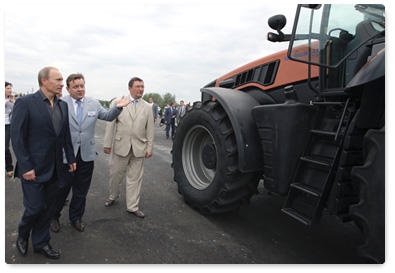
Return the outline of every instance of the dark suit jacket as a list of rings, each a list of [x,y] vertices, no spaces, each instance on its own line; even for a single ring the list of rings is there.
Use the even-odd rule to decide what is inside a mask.
[[[164,121],[168,123],[169,124],[171,123],[173,118],[172,117],[173,115],[176,116],[177,114],[177,110],[175,109],[173,109],[173,114],[171,113],[171,107],[167,107],[169,108],[166,108],[165,112]]]
[[[55,131],[50,115],[41,95],[38,91],[36,93],[22,97],[17,99],[14,106],[11,129],[11,137],[13,149],[17,160],[15,172],[15,176],[22,179],[22,174],[34,169],[36,177],[36,182],[46,182],[50,180],[56,166],[58,177],[61,176],[63,156],[63,147],[69,164],[75,163],[75,158],[72,145],[69,126],[69,119],[67,103],[60,100],[59,105],[62,116],[58,132]]]
[[[158,118],[158,105],[154,103],[152,105],[153,112],[153,116],[154,120]]]

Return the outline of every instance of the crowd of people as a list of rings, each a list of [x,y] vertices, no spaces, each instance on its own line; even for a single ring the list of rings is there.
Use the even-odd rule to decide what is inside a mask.
[[[163,116],[161,118],[161,125],[166,125],[165,129],[166,133],[166,138],[169,139],[170,135],[170,131],[171,133],[171,138],[174,138],[175,134],[176,128],[180,120],[185,114],[188,106],[190,106],[189,104],[185,105],[183,100],[181,100],[179,105],[175,108],[175,102],[173,102],[169,104],[165,107]]]
[[[56,67],[45,67],[38,72],[39,90],[34,93],[15,99],[11,83],[5,81],[5,167],[8,176],[20,178],[23,194],[24,213],[18,227],[17,250],[23,256],[27,254],[29,242],[31,240],[34,252],[43,254],[48,258],[59,259],[61,254],[50,245],[50,230],[56,233],[61,231],[59,219],[68,195],[73,193],[69,204],[69,219],[72,226],[80,232],[84,232],[85,226],[82,220],[85,211],[86,197],[90,187],[94,168],[94,162],[97,155],[94,132],[97,119],[107,121],[103,149],[104,153],[110,154],[109,167],[109,195],[104,207],[112,206],[120,196],[120,187],[124,177],[126,182],[126,208],[129,213],[139,218],[144,218],[145,214],[139,208],[140,194],[144,170],[144,160],[152,157],[154,137],[154,124],[161,116],[152,98],[147,102],[142,99],[144,92],[144,80],[134,76],[128,83],[128,93],[120,98],[112,101],[110,109],[106,109],[96,100],[86,96],[85,75],[78,73],[69,75],[66,80],[67,96],[62,96],[63,76]],[[176,123],[186,110],[182,100],[178,109],[174,109],[174,102],[165,109],[163,117],[166,128],[166,138],[174,137]],[[10,149],[10,142],[17,160],[13,165]]]

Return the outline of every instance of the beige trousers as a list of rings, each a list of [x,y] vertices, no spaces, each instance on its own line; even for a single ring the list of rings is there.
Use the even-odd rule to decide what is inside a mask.
[[[144,157],[135,157],[133,153],[133,149],[131,148],[127,156],[123,157],[112,153],[110,159],[109,164],[110,174],[109,172],[110,183],[109,181],[110,194],[109,199],[116,200],[120,195],[120,188],[122,180],[126,172],[126,200],[127,210],[130,212],[134,212],[139,209],[140,191],[141,191],[142,179],[144,171]]]

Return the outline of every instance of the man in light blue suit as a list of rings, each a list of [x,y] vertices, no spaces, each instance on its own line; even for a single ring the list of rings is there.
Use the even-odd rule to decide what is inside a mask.
[[[94,134],[95,126],[97,119],[112,121],[121,113],[122,109],[130,103],[130,99],[125,101],[123,97],[117,101],[116,105],[108,111],[100,105],[98,101],[91,98],[85,97],[85,80],[83,74],[71,74],[66,80],[68,96],[62,98],[68,105],[70,132],[78,169],[73,173],[68,172],[68,165],[64,164],[63,172],[59,182],[59,191],[57,197],[55,212],[51,222],[51,230],[58,233],[60,229],[59,220],[63,206],[70,191],[72,188],[72,198],[69,205],[69,219],[73,227],[82,233],[84,230],[84,225],[81,220],[85,210],[86,196],[90,187],[94,166],[94,161],[97,155]]]

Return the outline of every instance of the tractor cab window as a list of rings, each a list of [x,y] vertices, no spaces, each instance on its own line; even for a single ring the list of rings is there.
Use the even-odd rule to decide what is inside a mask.
[[[356,31],[356,27],[360,22],[364,20],[363,14],[355,11],[355,5],[331,5],[331,7],[328,20],[328,24],[326,34],[329,37],[333,37],[340,38],[341,33],[347,33],[350,35],[355,35]]]
[[[300,5],[298,8],[298,13],[295,19],[295,27],[294,34],[291,40],[289,51],[290,59],[294,60],[331,68],[336,68],[347,56],[355,48],[360,45],[360,37],[355,38],[358,34],[358,27],[362,22],[370,25],[373,30],[378,33],[384,30],[385,20],[384,9],[384,5],[353,5],[355,4],[343,5],[328,4],[326,5]]]

